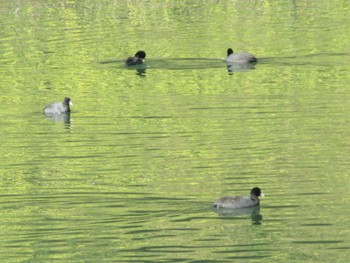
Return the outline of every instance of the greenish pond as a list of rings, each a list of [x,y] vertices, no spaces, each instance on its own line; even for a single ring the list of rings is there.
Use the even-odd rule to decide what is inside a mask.
[[[0,15],[0,154],[0,262],[270,262],[350,262],[349,182],[350,166],[350,66],[349,1],[214,1],[109,1],[75,1],[40,0],[36,1],[1,1]],[[266,195],[259,208],[220,214],[211,209],[212,202],[225,195],[247,195],[253,186],[259,186]],[[223,60],[229,47],[255,54],[260,61],[252,67],[235,67],[229,72]],[[72,113],[54,118],[43,116],[42,109],[48,102],[62,101],[66,95],[73,100]],[[146,64],[126,70],[122,60],[141,49],[147,51]]]

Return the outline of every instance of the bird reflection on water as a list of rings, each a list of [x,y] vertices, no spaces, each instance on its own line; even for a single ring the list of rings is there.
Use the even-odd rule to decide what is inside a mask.
[[[58,122],[62,122],[66,128],[70,128],[71,126],[71,114],[69,113],[64,113],[60,114],[45,114],[46,119],[50,120],[48,121]]]
[[[231,75],[235,72],[241,72],[255,69],[255,67],[256,63],[244,63],[240,64],[238,63],[226,62],[227,70],[230,75]]]
[[[260,213],[260,206],[255,206],[253,207],[243,208],[235,209],[221,208],[219,209],[213,208],[213,211],[217,213],[218,215],[226,217],[237,217],[246,216],[250,215],[252,222],[252,224],[256,225],[260,225],[263,218],[263,217]]]

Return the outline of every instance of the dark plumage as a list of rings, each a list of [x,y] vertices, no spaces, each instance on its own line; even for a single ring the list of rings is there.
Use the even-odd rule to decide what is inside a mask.
[[[130,66],[135,65],[142,64],[146,56],[146,53],[143,51],[137,51],[133,57],[128,57],[125,62],[126,66]]]

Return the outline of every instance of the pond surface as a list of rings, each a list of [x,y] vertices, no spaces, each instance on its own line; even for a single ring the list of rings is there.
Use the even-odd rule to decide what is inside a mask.
[[[270,262],[350,262],[350,256],[350,182],[350,66],[349,1],[160,1],[73,1],[1,1],[0,58],[0,139],[1,143],[0,186],[0,262]],[[253,186],[259,186],[266,195],[259,209],[247,209],[220,214],[210,208],[213,202],[223,195],[247,195]],[[255,54],[260,61],[251,67],[235,67],[228,71],[223,59],[228,47]],[[61,101],[69,95],[74,104],[70,115],[47,117],[42,114],[43,107],[53,101]],[[141,49],[147,51],[146,64],[126,70],[122,60]]]

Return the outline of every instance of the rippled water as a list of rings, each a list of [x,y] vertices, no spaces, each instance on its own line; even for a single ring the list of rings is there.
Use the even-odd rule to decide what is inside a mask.
[[[280,262],[346,262],[350,261],[349,189],[350,111],[349,74],[350,64],[348,24],[349,1],[286,1],[282,2],[258,1],[86,1],[1,1],[0,58],[0,138],[1,142],[0,187],[1,262]],[[223,195],[247,195],[253,186],[260,186],[266,195],[260,207],[217,213],[210,205]],[[251,67],[235,67],[230,71],[222,60],[228,47],[256,54],[260,61]],[[74,104],[71,115],[45,117],[41,109],[49,102],[62,101],[65,96],[70,96]],[[147,50],[146,64],[126,70],[122,60],[140,49]]]

